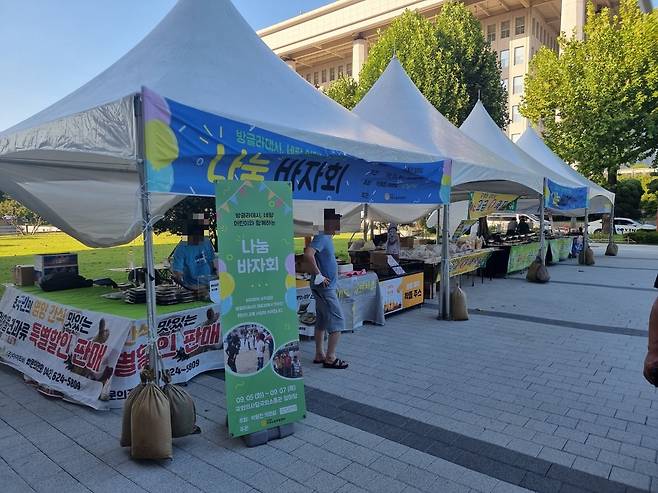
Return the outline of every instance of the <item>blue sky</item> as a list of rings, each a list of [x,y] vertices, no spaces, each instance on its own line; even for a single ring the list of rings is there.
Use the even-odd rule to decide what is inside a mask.
[[[0,0],[0,46],[4,47],[0,60],[0,130],[10,127],[60,99],[92,78],[113,63],[137,43],[162,19],[175,3],[174,0]],[[236,6],[255,30],[329,3],[332,0],[232,0]]]

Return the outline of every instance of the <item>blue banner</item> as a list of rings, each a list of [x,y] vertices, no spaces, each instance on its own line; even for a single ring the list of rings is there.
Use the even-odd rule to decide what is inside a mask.
[[[573,188],[560,185],[546,178],[544,192],[544,205],[546,209],[554,211],[566,211],[580,209],[588,208],[588,187],[582,187]]]
[[[215,196],[214,182],[224,180],[287,181],[292,183],[293,198],[307,200],[340,201],[364,203],[415,204],[449,204],[451,179],[450,160],[424,163],[369,162],[341,152],[317,146],[181,104],[143,88],[145,127],[145,148],[148,191],[187,195]]]

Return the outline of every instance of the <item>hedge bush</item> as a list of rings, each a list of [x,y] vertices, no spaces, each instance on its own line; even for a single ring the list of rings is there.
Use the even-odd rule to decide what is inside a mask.
[[[658,231],[644,230],[640,230],[628,234],[628,237],[633,241],[637,243],[648,244],[658,244]]]

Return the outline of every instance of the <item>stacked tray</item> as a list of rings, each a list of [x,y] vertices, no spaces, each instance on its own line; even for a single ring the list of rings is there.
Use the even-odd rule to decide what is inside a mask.
[[[146,302],[146,292],[145,288],[132,288],[125,291],[124,302],[132,304],[140,304]]]

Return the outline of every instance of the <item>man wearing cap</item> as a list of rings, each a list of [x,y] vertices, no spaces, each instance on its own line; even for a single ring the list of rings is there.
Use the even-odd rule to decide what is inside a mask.
[[[336,357],[336,350],[342,329],[344,330],[345,322],[337,293],[338,271],[333,241],[333,235],[340,230],[340,215],[335,213],[335,209],[324,209],[324,230],[316,235],[304,252],[305,259],[312,268],[311,289],[316,302],[315,345],[316,349],[314,363],[323,364],[323,368],[342,369],[348,368],[348,363]],[[324,336],[325,330],[328,334],[328,343],[326,353],[324,349]]]

